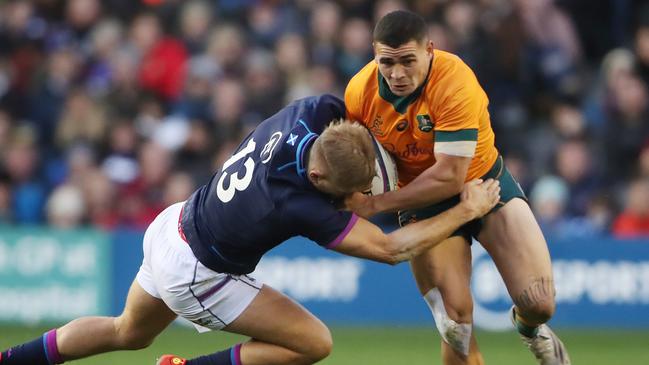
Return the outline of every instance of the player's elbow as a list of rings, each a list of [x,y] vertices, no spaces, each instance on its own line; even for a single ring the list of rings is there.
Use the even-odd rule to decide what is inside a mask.
[[[398,243],[391,239],[390,238],[385,246],[384,253],[380,262],[393,266],[405,260],[405,253],[402,247]]]
[[[403,261],[399,259],[396,254],[392,254],[387,256],[386,257],[386,258],[380,262],[391,266],[393,266]]]
[[[456,175],[450,176],[449,177],[448,182],[449,180],[449,186],[452,186],[453,192],[455,194],[460,194],[463,189],[464,185],[464,177],[458,174],[454,174]]]
[[[454,194],[459,194],[462,190],[464,186],[466,175],[459,167],[453,167],[443,171],[438,177],[438,179],[444,182],[446,186],[450,188]]]

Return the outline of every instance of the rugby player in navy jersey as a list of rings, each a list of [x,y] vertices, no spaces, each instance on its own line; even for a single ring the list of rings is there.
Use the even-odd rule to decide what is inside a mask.
[[[440,242],[462,225],[488,212],[499,200],[499,184],[495,181],[472,181],[465,185],[460,203],[440,215],[412,224],[386,235],[376,226],[350,212],[337,210],[333,201],[367,189],[374,175],[374,150],[367,130],[358,124],[343,121],[330,123],[345,117],[344,103],[333,96],[325,95],[298,100],[263,122],[249,135],[206,185],[198,189],[187,201],[172,205],[162,212],[147,229],[143,242],[144,260],[129,292],[123,313],[117,317],[86,317],[77,319],[34,340],[1,352],[0,365],[28,365],[57,364],[109,351],[141,349],[148,346],[178,315],[188,319],[200,329],[223,330],[248,336],[250,340],[226,350],[189,360],[172,355],[163,355],[158,361],[158,365],[228,365],[311,364],[323,359],[331,352],[332,340],[328,328],[309,312],[286,296],[248,276],[266,252],[292,236],[302,235],[322,246],[345,254],[391,264],[407,260]]]

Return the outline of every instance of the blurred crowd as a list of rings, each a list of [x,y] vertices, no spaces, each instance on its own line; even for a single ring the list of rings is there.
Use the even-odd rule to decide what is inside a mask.
[[[347,80],[372,59],[372,31],[374,22],[389,11],[405,8],[418,12],[429,22],[434,47],[456,53],[473,68],[490,98],[490,111],[497,144],[513,174],[519,179],[547,236],[582,237],[613,234],[618,237],[649,236],[649,3],[635,0],[376,0],[102,0],[8,0],[0,2],[0,224],[49,224],[63,229],[88,225],[108,229],[120,227],[143,229],[166,205],[185,199],[197,186],[206,183],[247,132],[290,101],[308,95],[332,93],[342,97]]]

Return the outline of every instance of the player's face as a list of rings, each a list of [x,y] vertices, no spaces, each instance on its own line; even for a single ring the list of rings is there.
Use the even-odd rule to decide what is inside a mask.
[[[379,42],[374,43],[375,60],[378,64],[379,71],[386,81],[392,93],[398,96],[407,96],[416,90],[424,81],[428,72],[433,50],[432,42],[428,41],[424,42],[418,42],[414,39],[396,48],[393,48]]]

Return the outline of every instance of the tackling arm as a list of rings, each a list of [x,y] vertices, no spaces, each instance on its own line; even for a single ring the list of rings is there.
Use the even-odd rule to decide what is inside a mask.
[[[487,213],[498,202],[500,188],[497,181],[489,180],[483,183],[479,180],[474,180],[466,184],[461,196],[461,202],[454,207],[436,216],[408,225],[389,234],[383,233],[381,229],[367,220],[360,218],[350,232],[334,250],[344,254],[368,259],[393,265],[403,261],[407,261],[443,241],[462,225]]]

